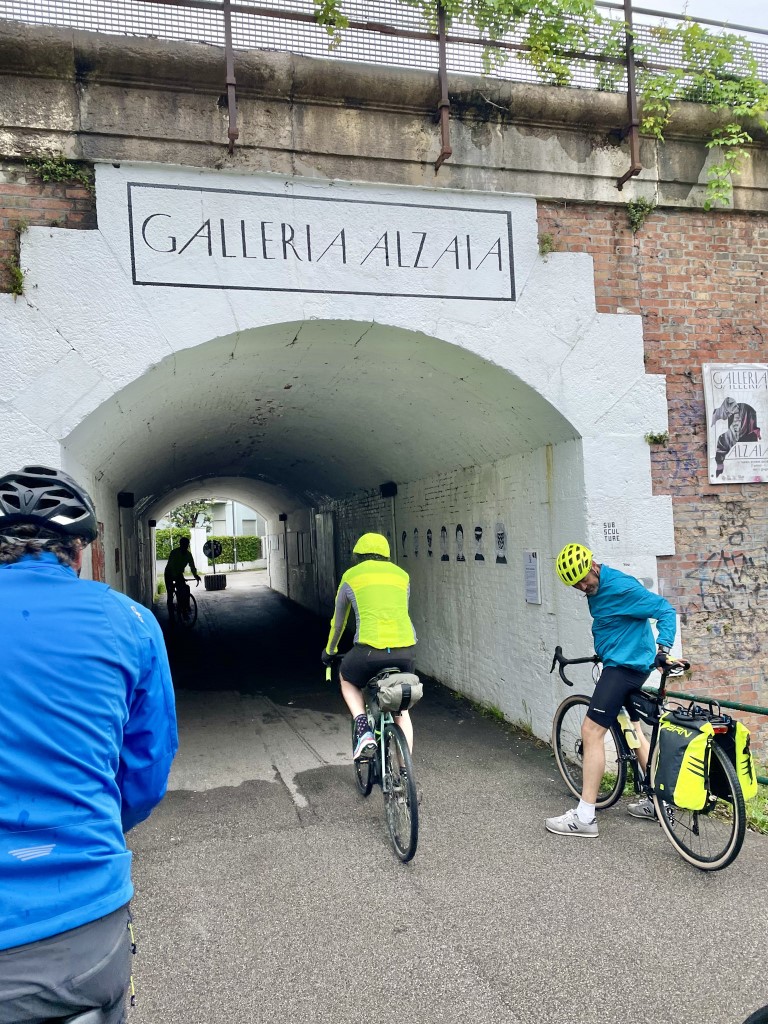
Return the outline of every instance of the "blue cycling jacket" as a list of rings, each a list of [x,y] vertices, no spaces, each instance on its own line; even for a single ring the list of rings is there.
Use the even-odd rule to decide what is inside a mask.
[[[0,567],[0,907],[0,950],[21,945],[88,923],[123,906],[132,897],[131,858],[122,833],[147,817],[165,793],[171,763],[178,745],[173,691],[163,637],[153,615],[142,606],[100,583],[82,580],[49,552]]]
[[[645,588],[637,579],[607,565],[601,565],[599,591],[587,598],[593,619],[592,628],[595,650],[605,666],[626,667],[642,672],[648,672],[653,667],[657,645],[648,619],[658,620],[658,643],[670,646],[674,643],[676,628],[676,614],[672,605],[664,598]]]

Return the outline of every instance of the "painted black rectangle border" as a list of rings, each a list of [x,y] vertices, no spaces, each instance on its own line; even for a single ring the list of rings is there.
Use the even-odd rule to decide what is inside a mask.
[[[171,282],[155,282],[137,280],[134,244],[134,228],[132,202],[132,191],[133,187],[252,196],[270,198],[289,198],[278,193],[208,187],[128,181],[127,186],[132,282],[137,287],[160,287],[279,292],[417,298],[433,300],[445,299],[471,301],[500,302],[516,302],[512,224],[510,211],[468,207],[446,206],[422,203],[398,203],[386,201],[342,198],[337,196],[291,196],[295,199],[319,202],[337,202],[405,208],[409,207],[447,211],[490,213],[505,216],[507,223],[509,251],[510,297],[494,297],[463,295],[438,295],[419,293],[348,291],[332,289],[286,288],[260,286],[205,284],[190,284]]]

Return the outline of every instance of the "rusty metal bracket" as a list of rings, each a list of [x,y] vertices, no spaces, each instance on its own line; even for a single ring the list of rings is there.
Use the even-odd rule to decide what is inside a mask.
[[[639,120],[636,82],[632,4],[632,0],[624,0],[626,49],[627,91],[627,100],[629,119],[629,124],[627,132],[630,148],[630,167],[618,180],[616,186],[619,191],[623,190],[623,185],[632,177],[640,173],[642,166],[640,159]]]
[[[227,101],[229,119],[228,136],[228,153],[233,155],[235,143],[239,136],[239,131],[237,127],[237,113],[236,82],[234,68],[234,55],[232,39],[231,12],[230,0],[223,0],[223,10],[225,42]]]
[[[448,94],[446,45],[446,20],[445,11],[442,1],[438,0],[437,8],[438,38],[438,50],[439,62],[438,77],[440,88],[440,97],[438,108],[441,137],[441,151],[435,163],[435,173],[437,174],[444,161],[452,155],[452,148],[450,144],[450,102]]]

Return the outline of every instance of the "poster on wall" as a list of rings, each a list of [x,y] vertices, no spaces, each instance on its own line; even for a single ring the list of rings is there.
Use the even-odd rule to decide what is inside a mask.
[[[524,574],[524,582],[525,602],[531,604],[542,604],[541,595],[539,565],[538,554],[536,550],[527,550],[523,552]]]
[[[709,478],[710,483],[768,482],[768,364],[703,364],[703,378],[707,424],[707,443]]]

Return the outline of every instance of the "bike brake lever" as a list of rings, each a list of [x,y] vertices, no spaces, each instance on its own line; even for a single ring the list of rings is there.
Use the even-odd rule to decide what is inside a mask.
[[[560,646],[556,646],[550,670],[550,674],[554,671],[559,659],[562,655],[562,649]]]

